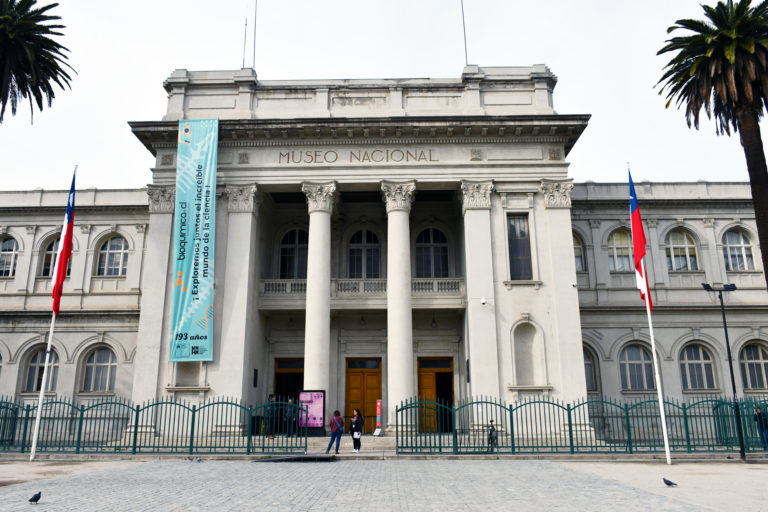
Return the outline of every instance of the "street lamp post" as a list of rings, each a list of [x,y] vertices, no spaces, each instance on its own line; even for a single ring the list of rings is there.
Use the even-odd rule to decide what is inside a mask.
[[[713,288],[709,283],[702,283],[702,287],[707,291],[712,292],[717,292],[721,307],[726,346],[728,358],[734,405],[735,417],[740,450],[740,458],[745,461],[745,447],[739,403],[736,391],[732,357],[728,334],[725,310],[723,299],[723,292],[728,292],[736,290],[736,284],[725,284],[720,288]]]

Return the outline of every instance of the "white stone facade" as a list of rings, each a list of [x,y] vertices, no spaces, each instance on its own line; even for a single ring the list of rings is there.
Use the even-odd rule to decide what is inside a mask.
[[[384,424],[393,424],[396,404],[418,394],[454,401],[479,394],[511,401],[538,395],[572,401],[588,395],[627,396],[648,393],[654,384],[644,381],[643,351],[648,339],[644,310],[614,231],[629,227],[627,184],[572,184],[564,159],[588,123],[588,115],[558,115],[551,106],[556,77],[544,66],[513,68],[465,68],[461,79],[258,81],[252,70],[229,72],[174,72],[165,84],[170,96],[165,120],[130,123],[136,136],[157,158],[148,190],[77,191],[75,252],[54,343],[60,357],[56,394],[90,396],[119,395],[138,402],[168,395],[194,401],[216,396],[235,396],[251,403],[296,386],[327,391],[326,409],[345,409],[374,397],[383,399]],[[768,347],[768,307],[747,184],[728,183],[638,184],[638,196],[646,224],[656,335],[666,393],[727,392],[727,365],[718,305],[699,283],[737,283],[738,291],[727,298],[734,355],[748,347]],[[214,361],[210,363],[169,363],[170,281],[177,120],[212,117],[220,118],[215,263]],[[31,353],[43,342],[49,316],[49,291],[38,277],[43,244],[57,232],[66,193],[33,191],[1,194],[0,237],[18,241],[14,276],[0,277],[0,395],[25,396]],[[101,346],[115,353],[115,386],[94,393],[86,358]],[[102,244],[116,234],[127,241],[125,275],[100,277],[99,255]],[[723,236],[735,229],[747,242],[727,249],[751,251],[752,268],[725,270]],[[693,384],[714,382],[712,389],[684,389],[680,366],[683,358]],[[666,251],[678,256],[667,271]],[[768,391],[768,374],[762,385],[747,392]]]

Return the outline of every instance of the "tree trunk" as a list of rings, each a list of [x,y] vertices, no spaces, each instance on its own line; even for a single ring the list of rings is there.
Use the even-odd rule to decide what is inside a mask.
[[[749,111],[737,113],[737,117],[742,146],[745,154],[750,180],[751,191],[755,213],[756,223],[762,263],[762,268],[767,288],[768,286],[768,173],[757,114]]]

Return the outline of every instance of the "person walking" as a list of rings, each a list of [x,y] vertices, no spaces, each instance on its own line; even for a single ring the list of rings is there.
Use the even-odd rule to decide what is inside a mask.
[[[275,433],[278,414],[276,400],[276,396],[272,393],[269,397],[269,402],[264,409],[264,435],[273,440]]]
[[[754,415],[754,419],[758,433],[758,435],[764,451],[768,450],[768,418],[764,412],[762,412],[760,407],[757,407]]]
[[[363,431],[364,425],[364,420],[360,410],[356,408],[353,414],[350,425],[350,432],[352,436],[353,442],[353,452],[358,453],[360,449],[361,445],[361,439]]]
[[[329,424],[331,431],[331,438],[325,453],[328,454],[335,440],[335,454],[339,454],[339,446],[341,438],[343,434],[345,421],[338,410],[335,410],[331,419],[330,418]]]

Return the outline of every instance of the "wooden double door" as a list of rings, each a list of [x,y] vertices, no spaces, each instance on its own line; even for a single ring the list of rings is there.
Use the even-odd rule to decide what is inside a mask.
[[[365,420],[365,432],[371,432],[375,427],[376,401],[382,398],[381,358],[347,358],[346,363],[346,401],[344,413],[345,419],[349,420],[352,416],[355,408],[360,410]]]
[[[423,407],[420,412],[420,431],[425,432],[450,432],[452,428],[452,416],[449,408],[454,404],[453,359],[449,357],[420,357],[418,361],[418,395],[421,400],[436,402],[438,406]]]

